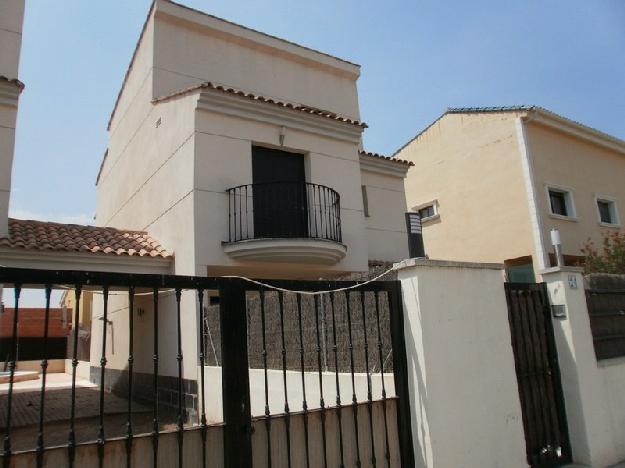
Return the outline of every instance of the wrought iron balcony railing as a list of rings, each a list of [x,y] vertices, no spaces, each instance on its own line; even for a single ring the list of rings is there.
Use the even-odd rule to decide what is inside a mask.
[[[227,189],[229,208],[229,243],[252,239],[287,238],[304,238],[329,240],[342,243],[340,208],[340,196],[335,190],[322,185],[305,182],[269,182],[243,185]]]

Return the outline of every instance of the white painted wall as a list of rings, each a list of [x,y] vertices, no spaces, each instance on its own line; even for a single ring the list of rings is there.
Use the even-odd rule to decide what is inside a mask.
[[[18,77],[18,72],[20,57],[22,33],[22,29],[25,3],[24,0],[3,0],[0,4],[0,74],[10,79]]]
[[[246,118],[224,115],[217,112],[199,109],[196,114],[194,190],[195,210],[196,265],[198,270],[207,271],[209,275],[242,274],[253,276],[287,277],[294,278],[302,277],[313,278],[352,271],[363,271],[367,269],[368,250],[364,223],[358,150],[358,140],[348,141],[327,137],[311,132],[290,128],[284,130],[284,145],[279,145],[280,125],[257,120],[252,116]],[[337,191],[341,198],[341,223],[343,242],[347,247],[347,255],[335,265],[327,266],[302,263],[276,263],[244,262],[233,260],[224,252],[222,242],[228,240],[228,199],[225,190],[231,187],[252,183],[252,145],[264,145],[304,154],[307,182],[325,185]]]
[[[76,374],[78,379],[89,381],[90,377],[90,362],[86,361],[78,361],[78,364],[76,368]],[[58,372],[63,372],[67,374],[71,375],[73,371],[72,364],[72,359],[65,359],[63,368]]]
[[[128,292],[113,290],[109,296],[108,309],[108,320],[106,349],[107,369],[126,369],[128,364],[129,328]],[[177,317],[175,295],[172,291],[166,290],[159,295],[158,315],[159,319],[159,376],[178,376],[177,352]],[[152,295],[135,296],[134,307],[134,336],[133,347],[135,372],[152,374],[153,370],[153,339],[154,315]],[[183,360],[183,379],[196,380],[197,363],[199,358],[196,313],[197,293],[193,291],[183,291],[181,299],[181,337]],[[99,367],[102,354],[103,320],[103,295],[94,293],[90,353],[91,366]]]
[[[525,443],[503,283],[502,265],[433,261],[408,260],[402,263],[397,276],[402,284],[412,417],[412,427],[417,467],[526,467]]]
[[[11,184],[11,176],[14,153],[15,132],[20,90],[15,84],[0,80],[0,237],[6,236],[8,232],[8,213]],[[10,80],[18,78],[18,72],[21,48],[22,29],[24,10],[24,0],[3,0],[0,4],[0,75]]]
[[[154,97],[163,96],[205,81],[209,81],[280,99],[329,110],[357,119],[359,115],[356,81],[361,67],[335,58],[209,15],[204,14],[161,0],[156,3],[154,71]]]
[[[547,284],[552,305],[566,305],[566,318],[553,320],[555,337],[561,373],[570,438],[574,462],[588,465],[597,468],[607,467],[625,459],[625,359],[619,358],[602,361],[598,363],[595,356],[581,270],[574,268],[555,268],[541,272],[543,279]],[[571,287],[569,279],[576,284],[577,288]]]
[[[206,415],[209,423],[223,422],[222,401],[222,367],[205,366]],[[263,416],[265,412],[265,400],[264,373],[263,369],[249,369],[251,416]],[[279,414],[284,412],[285,398],[283,383],[284,376],[282,370],[268,369],[267,374],[269,394],[269,406],[271,414]],[[287,392],[290,412],[302,411],[303,398],[301,373],[296,371],[287,371]],[[320,408],[320,395],[319,376],[318,372],[305,372],[306,400],[309,411]],[[322,372],[323,394],[326,408],[336,406],[336,374],[332,372]],[[352,392],[351,373],[338,373],[341,405],[350,405],[352,401]],[[357,402],[367,402],[367,379],[365,373],[356,373],[354,377]],[[371,374],[372,400],[382,400],[382,378],[381,373]],[[393,374],[384,374],[384,382],[387,398],[395,397],[394,379]]]
[[[409,254],[405,214],[407,210],[404,177],[400,175],[392,175],[365,169],[361,165],[361,184],[366,187],[369,216],[365,220],[368,255],[369,260],[398,261],[408,258]]]

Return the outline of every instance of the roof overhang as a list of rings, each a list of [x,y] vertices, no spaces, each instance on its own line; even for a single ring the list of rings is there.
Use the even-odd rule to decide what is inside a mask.
[[[210,88],[198,88],[199,98],[197,104],[197,110],[206,111],[274,125],[301,131],[353,143],[359,143],[364,126],[337,120],[312,113],[308,113],[284,106],[270,104],[259,100],[243,98],[236,94],[226,93]]]
[[[13,107],[17,107],[19,97],[23,89],[23,85],[20,86],[21,82],[15,80],[3,79],[4,77],[0,75],[0,105],[3,105]]]
[[[173,265],[173,257],[165,258],[161,257],[135,256],[95,253],[67,252],[60,252],[4,247],[0,247],[0,266],[4,267],[58,270],[72,270],[129,273],[171,274]]]
[[[484,107],[469,107],[449,108],[431,123],[393,153],[393,156],[399,153],[410,144],[424,134],[443,118],[450,114],[464,114],[517,113],[525,123],[534,123],[545,126],[598,146],[625,154],[625,141],[578,122],[562,116],[538,106],[519,105],[519,106]]]
[[[374,157],[361,153],[360,156],[360,167],[361,171],[365,171],[402,178],[406,177],[411,165],[398,162],[392,160],[379,157]]]
[[[533,123],[544,126],[569,135],[592,144],[617,152],[621,154],[625,154],[625,141],[595,129],[556,114],[545,109],[536,107],[526,112],[522,118],[525,123]]]

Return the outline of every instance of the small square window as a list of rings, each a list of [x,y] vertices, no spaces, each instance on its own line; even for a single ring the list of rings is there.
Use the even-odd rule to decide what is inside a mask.
[[[418,210],[419,215],[422,220],[432,217],[436,214],[435,210],[434,205],[428,205]]]
[[[597,206],[599,215],[599,219],[601,223],[606,224],[615,225],[619,224],[618,216],[615,202],[611,200],[603,199],[597,199]]]
[[[614,222],[612,216],[610,202],[599,200],[597,203],[599,211],[601,222],[606,223],[613,224]]]
[[[568,194],[569,193],[557,190],[551,189],[549,191],[549,195],[551,211],[554,214],[567,217],[570,216],[568,207],[567,198]]]
[[[364,214],[365,217],[370,217],[369,209],[368,196],[367,187],[366,185],[362,185],[361,187],[363,204]]]

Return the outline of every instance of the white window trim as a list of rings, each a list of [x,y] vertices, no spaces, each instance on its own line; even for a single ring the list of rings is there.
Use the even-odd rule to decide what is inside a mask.
[[[617,200],[613,197],[599,194],[595,194],[594,198],[597,215],[598,224],[603,227],[620,228],[621,226],[621,220]],[[606,223],[601,220],[601,215],[599,210],[598,201],[608,202],[613,204],[614,209],[614,213],[615,223]]]
[[[428,202],[422,203],[413,207],[411,211],[417,212],[421,209],[425,208],[432,205],[434,211],[434,215],[421,219],[421,222],[424,223],[432,221],[440,218],[439,209],[439,204],[437,198]]]
[[[545,191],[549,216],[555,219],[570,221],[578,221],[577,212],[574,197],[574,191],[572,188],[556,184],[547,183],[545,186]],[[551,190],[561,192],[566,194],[565,201],[567,204],[567,211],[570,213],[566,216],[555,213],[552,211],[550,195],[549,193]]]

